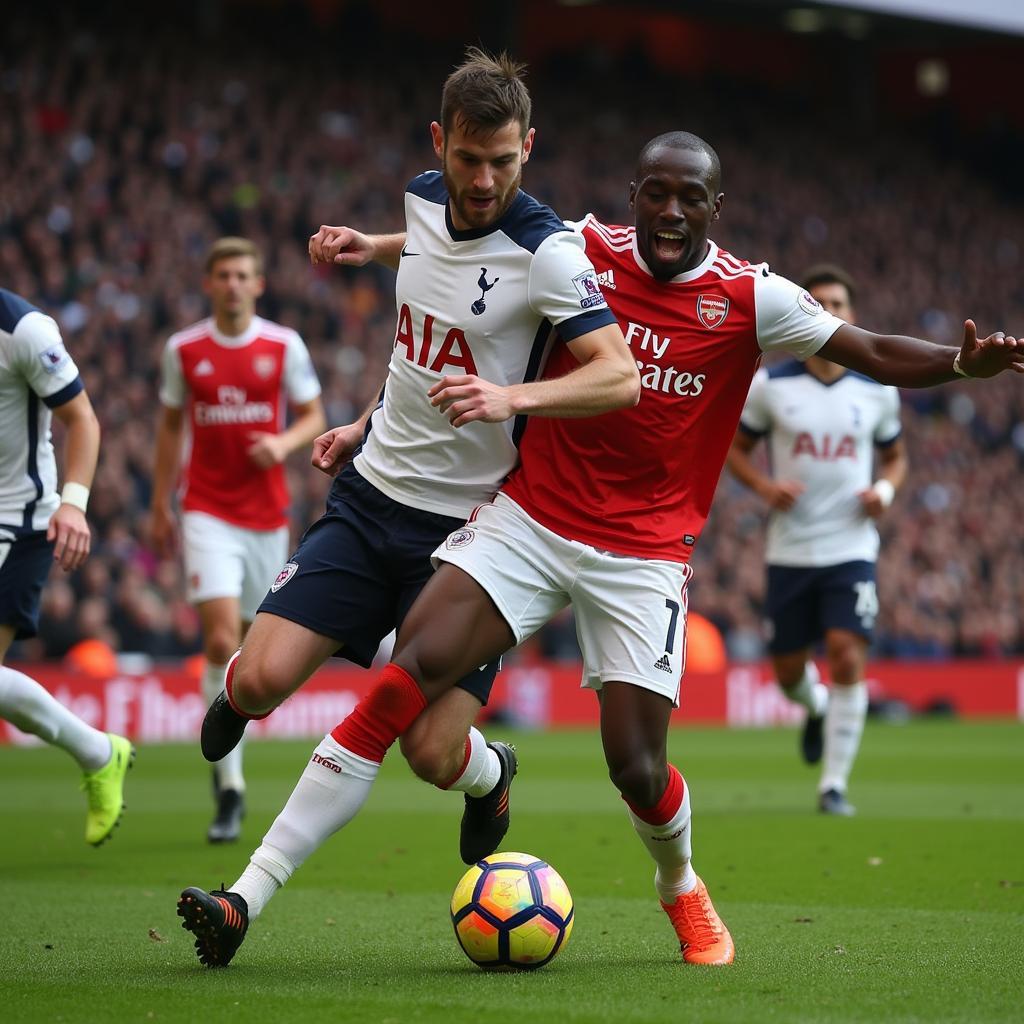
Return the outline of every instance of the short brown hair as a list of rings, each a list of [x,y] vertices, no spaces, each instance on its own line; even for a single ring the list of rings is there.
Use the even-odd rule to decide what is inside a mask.
[[[478,47],[468,47],[464,61],[449,75],[443,87],[441,109],[441,123],[446,135],[455,124],[473,133],[490,135],[512,121],[518,122],[524,139],[530,125],[531,99],[523,80],[526,64],[514,62],[505,51],[495,57]]]
[[[263,263],[261,253],[255,244],[247,238],[228,236],[216,240],[209,249],[205,261],[204,268],[205,274],[210,274],[214,266],[219,260],[242,256],[253,258],[255,274],[259,277],[263,272]]]
[[[802,274],[801,285],[807,291],[818,285],[825,284],[840,284],[846,288],[851,306],[855,302],[857,290],[856,285],[851,275],[838,265],[827,263],[821,263],[811,267]]]

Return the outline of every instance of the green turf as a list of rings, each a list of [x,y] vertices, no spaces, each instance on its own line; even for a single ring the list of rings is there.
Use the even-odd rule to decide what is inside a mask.
[[[796,760],[794,734],[782,731],[679,730],[671,736],[671,751],[693,793],[695,861],[736,941],[737,962],[726,969],[684,967],[651,886],[652,868],[604,774],[597,736],[589,732],[519,735],[522,772],[514,790],[514,824],[506,845],[551,860],[576,896],[576,929],[564,953],[539,973],[489,976],[470,964],[453,941],[446,902],[463,869],[456,852],[461,797],[418,784],[394,754],[362,815],[305,866],[257,922],[229,970],[202,969],[173,910],[181,887],[233,881],[300,772],[312,744],[253,744],[249,749],[250,813],[241,845],[211,849],[203,841],[209,806],[208,774],[195,749],[171,746],[142,749],[129,781],[129,811],[113,842],[96,851],[82,843],[83,807],[70,761],[57,751],[0,749],[0,1012],[4,1021],[410,1021],[613,1022],[868,1021],[1020,1021],[1024,967],[1024,729],[1020,725],[925,722],[901,727],[869,724],[851,796],[861,809],[855,820],[826,819],[812,813],[815,775]]]

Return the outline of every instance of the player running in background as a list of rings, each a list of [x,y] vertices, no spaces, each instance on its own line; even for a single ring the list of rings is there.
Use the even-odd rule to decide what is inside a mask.
[[[100,429],[76,366],[66,350],[56,322],[18,296],[0,288],[0,716],[19,728],[67,751],[81,766],[88,805],[85,841],[97,846],[110,836],[123,812],[123,782],[135,752],[126,738],[96,730],[68,710],[35,680],[2,664],[13,641],[36,635],[42,587],[55,560],[67,573],[79,567],[89,554],[91,540],[85,513],[98,455]],[[57,493],[57,470],[50,429],[53,414],[66,428],[63,490]]]
[[[868,707],[865,666],[878,606],[875,569],[880,540],[873,521],[884,513],[907,474],[907,459],[900,435],[899,392],[818,355],[802,361],[790,361],[756,373],[726,462],[733,474],[763,499],[772,511],[766,546],[767,576],[766,613],[771,623],[770,649],[776,678],[788,698],[808,709],[801,744],[804,760],[813,764],[825,758],[819,785],[819,809],[826,814],[852,815],[855,809],[846,799],[847,784],[859,746]],[[842,269],[822,264],[805,273],[802,285],[824,308],[846,322],[854,324],[854,285]],[[765,475],[754,464],[749,455],[762,437],[769,437],[772,475]],[[821,684],[812,655],[812,646],[823,639],[833,689]],[[880,473],[872,484],[874,448],[880,453]]]
[[[684,666],[688,559],[703,527],[752,377],[764,350],[781,349],[803,358],[817,353],[900,386],[932,386],[962,375],[991,376],[1009,367],[1024,373],[1024,346],[1000,333],[979,341],[969,320],[960,351],[911,338],[871,334],[839,320],[793,283],[722,251],[707,235],[722,208],[719,159],[707,142],[678,131],[654,139],[643,149],[630,193],[636,228],[609,227],[588,216],[580,233],[636,359],[644,391],[638,407],[585,420],[534,418],[520,443],[520,464],[494,501],[480,508],[435,551],[441,564],[402,623],[393,660],[346,720],[333,731],[334,749],[373,768],[422,707],[444,695],[458,676],[523,640],[568,603],[573,603],[584,661],[584,685],[599,691],[602,739],[611,778],[629,807],[630,820],[656,864],[655,888],[689,963],[728,964],[734,957],[733,941],[691,865],[689,788],[667,758],[667,730]],[[264,843],[275,843],[279,883],[351,817],[346,806],[359,784],[345,772],[321,773],[314,788],[306,771]],[[231,912],[207,915],[204,939],[227,962],[243,940],[249,920],[274,892],[248,890],[244,901],[237,892],[224,894]],[[347,229],[323,229],[318,243],[321,258],[343,262],[392,259],[402,237],[360,235]],[[416,720],[402,749],[415,765],[419,742],[431,742]],[[546,371],[556,379],[569,363],[560,349]]]
[[[210,708],[203,729],[204,753],[215,756],[236,743],[248,719],[268,714],[335,653],[368,667],[382,637],[399,625],[432,571],[429,554],[483,502],[488,502],[515,463],[524,417],[587,416],[636,403],[639,379],[618,325],[603,299],[581,237],[519,187],[533,144],[529,97],[518,64],[472,49],[444,85],[440,121],[431,125],[433,145],[444,171],[422,174],[408,185],[405,202],[408,243],[393,250],[398,318],[386,389],[368,421],[360,450],[334,481],[325,516],[310,529],[275,583],[228,674],[227,693]],[[317,748],[294,795],[229,893],[185,889],[178,906],[204,964],[226,965],[243,937],[242,922],[255,915],[295,869],[290,851],[321,839],[319,821],[293,810],[331,801],[330,832],[352,819],[367,797],[380,763],[326,736]],[[422,747],[416,769],[431,781],[466,794],[459,852],[470,863],[493,851],[508,827],[508,790],[517,766],[511,747],[487,743],[473,725],[493,683],[497,657],[470,664],[424,718],[438,758]],[[364,721],[384,735],[403,733],[424,708],[416,685],[399,685],[392,699],[378,702]],[[563,373],[537,381],[553,341],[553,324],[558,327]],[[350,451],[356,428],[317,441],[321,451]]]
[[[261,255],[249,239],[226,237],[214,243],[206,258],[204,285],[214,315],[171,336],[164,349],[150,526],[153,545],[165,557],[174,552],[176,531],[172,502],[182,465],[183,440],[187,435],[189,446],[183,474],[182,527],[187,594],[200,616],[205,660],[201,688],[208,704],[223,690],[226,664],[237,650],[263,596],[286,557],[289,545],[284,460],[322,431],[325,423],[318,381],[303,340],[292,330],[255,316],[255,304],[264,289]],[[241,745],[214,766],[215,816],[206,835],[211,843],[237,840],[245,806]],[[285,399],[296,415],[290,426],[285,426]]]

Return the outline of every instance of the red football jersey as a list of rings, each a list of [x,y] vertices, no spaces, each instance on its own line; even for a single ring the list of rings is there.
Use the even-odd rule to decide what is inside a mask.
[[[189,409],[190,445],[184,469],[182,509],[201,511],[248,529],[271,530],[287,524],[288,495],[283,465],[261,470],[246,454],[259,434],[280,433],[285,425],[286,401],[298,404],[313,400],[321,390],[307,350],[297,332],[257,317],[245,333],[236,337],[220,334],[212,320],[205,320],[170,337],[163,354],[160,400],[169,407]]]
[[[632,351],[641,375],[642,393],[637,407],[583,419],[531,418],[520,444],[520,464],[501,489],[539,523],[562,535],[615,553],[687,562],[708,515],[715,489],[762,351],[778,347],[803,358],[815,353],[842,324],[793,283],[770,273],[766,265],[740,261],[712,243],[701,265],[664,283],[655,280],[637,250],[633,227],[605,226],[589,215],[580,226],[601,287]],[[562,376],[578,365],[567,347],[554,349],[545,376]]]

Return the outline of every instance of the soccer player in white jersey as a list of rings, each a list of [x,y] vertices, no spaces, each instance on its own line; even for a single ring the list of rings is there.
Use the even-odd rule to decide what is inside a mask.
[[[215,242],[207,254],[203,285],[212,305],[212,316],[172,335],[164,348],[150,525],[151,538],[160,555],[172,553],[177,531],[171,504],[178,478],[182,475],[182,530],[187,594],[200,616],[205,661],[200,689],[209,705],[223,689],[226,668],[288,552],[288,496],[283,461],[321,432],[325,422],[318,379],[303,341],[296,332],[255,315],[256,302],[264,288],[261,254],[251,240],[228,236]],[[229,842],[238,838],[245,805],[241,744],[214,765],[215,816],[207,831],[208,842]],[[295,418],[286,426],[286,404],[290,404]],[[182,468],[182,452],[186,434],[188,455]]]
[[[808,709],[800,746],[805,760],[813,764],[825,757],[819,785],[819,809],[826,814],[851,815],[855,810],[846,797],[848,781],[858,750],[868,707],[865,666],[878,607],[875,566],[880,540],[873,522],[885,512],[905,477],[908,463],[900,435],[899,392],[816,355],[802,362],[793,360],[756,373],[726,462],[734,475],[763,499],[772,511],[766,550],[767,571],[766,612],[772,626],[769,644],[776,679],[788,698]],[[829,313],[854,324],[854,284],[843,269],[822,264],[804,274],[803,286]],[[749,456],[761,438],[767,437],[770,447],[771,476],[761,472]],[[832,686],[831,692],[819,679],[811,648],[823,640]],[[874,449],[879,451],[879,475],[872,483]]]
[[[406,192],[407,242],[398,268],[394,349],[381,402],[367,413],[361,447],[333,484],[325,516],[309,530],[271,588],[227,677],[226,693],[211,706],[203,726],[203,753],[215,759],[237,742],[248,719],[267,715],[335,653],[368,667],[381,638],[399,624],[431,573],[430,553],[478,505],[489,500],[514,465],[524,416],[582,417],[636,404],[640,379],[619,327],[603,299],[581,237],[519,187],[533,144],[529,97],[518,64],[473,49],[444,84],[440,121],[431,125],[432,144],[444,170],[415,177]],[[329,734],[317,748],[292,796],[232,890],[209,893],[191,887],[183,892],[178,907],[203,963],[216,967],[230,962],[248,924],[296,867],[289,854],[298,835],[320,835],[325,820],[316,805],[327,791],[333,794],[332,832],[348,822],[365,800],[379,766],[373,735],[405,731],[427,706],[417,686],[400,681],[358,711],[363,733],[346,747]],[[508,790],[517,765],[508,745],[487,743],[472,725],[489,694],[498,660],[484,660],[422,715],[441,757],[425,752],[414,768],[432,782],[466,794],[459,852],[469,864],[494,851],[508,827]],[[539,380],[555,329],[574,366],[557,379]],[[338,435],[332,432],[319,447],[337,454]],[[342,443],[350,445],[359,427],[346,431]]]
[[[91,541],[85,513],[98,455],[100,430],[76,366],[65,348],[56,322],[19,296],[0,288],[0,716],[20,729],[67,751],[81,767],[88,804],[85,837],[88,844],[99,845],[111,835],[123,812],[123,782],[135,752],[126,738],[94,729],[62,705],[34,679],[2,664],[13,641],[36,635],[41,592],[54,560],[67,572],[78,568],[87,558]],[[51,439],[51,421],[54,414],[66,429],[63,489],[58,492],[57,466]]]

